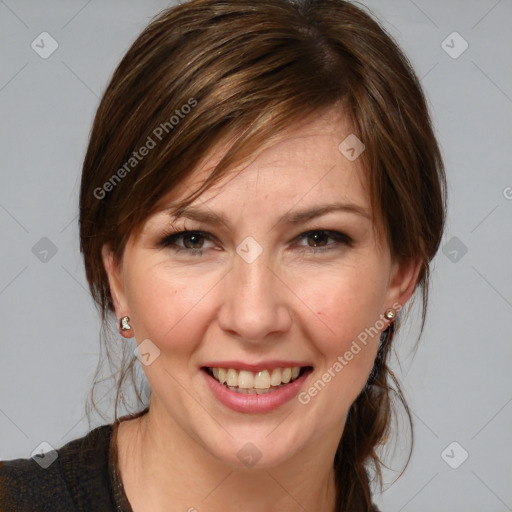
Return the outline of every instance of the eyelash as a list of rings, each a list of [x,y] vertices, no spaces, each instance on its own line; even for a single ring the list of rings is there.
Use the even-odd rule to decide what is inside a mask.
[[[176,241],[187,236],[197,236],[210,241],[214,240],[212,236],[205,232],[196,230],[185,230],[177,232],[173,232],[166,234],[158,244],[161,247],[170,249],[176,252],[186,252],[192,255],[199,256],[203,255],[207,249],[202,248],[198,249],[181,247],[176,245]],[[335,249],[341,244],[350,247],[354,241],[347,235],[341,232],[332,230],[314,229],[301,234],[295,239],[303,239],[318,233],[323,234],[337,242],[321,247],[300,246],[307,251],[305,252],[322,253]]]

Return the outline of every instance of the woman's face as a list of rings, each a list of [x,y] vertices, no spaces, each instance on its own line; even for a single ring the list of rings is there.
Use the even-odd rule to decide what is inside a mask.
[[[418,265],[398,266],[391,259],[388,245],[375,237],[369,200],[358,159],[350,162],[337,147],[350,133],[350,128],[331,113],[290,131],[240,172],[230,174],[196,200],[182,219],[171,218],[171,204],[185,197],[203,181],[222,154],[217,151],[195,174],[166,197],[161,210],[147,220],[140,237],[128,241],[121,264],[115,267],[105,247],[104,256],[118,317],[128,314],[152,392],[150,411],[162,431],[180,435],[202,450],[227,463],[272,466],[299,455],[338,445],[348,411],[367,381],[376,356],[380,334],[388,325],[382,314],[389,308],[400,309],[413,291]],[[183,236],[172,235],[185,230],[193,232]]]

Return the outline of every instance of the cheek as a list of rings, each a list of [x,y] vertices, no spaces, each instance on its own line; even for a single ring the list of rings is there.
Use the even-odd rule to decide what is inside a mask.
[[[190,275],[159,265],[152,266],[132,265],[132,270],[128,276],[126,288],[129,306],[137,340],[139,341],[149,338],[163,351],[172,349],[174,355],[181,352],[190,352],[194,347],[194,340],[200,339],[196,333],[201,327],[201,322],[207,314],[202,304],[205,298],[205,294],[215,285],[215,280],[207,277],[201,281],[201,286],[197,286],[197,282],[190,279]]]
[[[342,356],[353,347],[352,352],[357,352],[350,365],[354,367],[372,367],[381,332],[385,327],[382,317],[382,308],[385,300],[386,282],[375,269],[372,273],[367,267],[364,271],[353,269],[317,279],[303,281],[298,293],[310,307],[317,320],[306,326],[310,339],[314,340],[317,351],[322,354],[327,365],[336,360],[338,356]],[[353,345],[354,341],[358,342],[360,349]]]
[[[377,354],[381,333],[385,326],[382,317],[382,304],[385,299],[385,283],[354,272],[343,277],[334,278],[320,282],[313,286],[304,287],[302,292],[307,298],[318,321],[309,323],[306,327],[307,331],[306,336],[311,340],[321,365],[315,370],[315,375],[299,398],[300,403],[315,409],[316,415],[324,419],[324,426],[336,424],[342,420],[366,384]]]

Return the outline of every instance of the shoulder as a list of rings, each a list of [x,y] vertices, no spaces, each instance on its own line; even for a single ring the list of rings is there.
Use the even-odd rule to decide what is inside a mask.
[[[66,490],[66,484],[59,466],[55,463],[44,470],[34,459],[17,459],[13,460],[0,462],[0,510],[7,512],[16,511],[23,512],[27,511],[51,510],[47,508],[53,503],[59,503],[64,508],[56,510],[76,510],[69,494]]]
[[[108,477],[109,448],[112,431],[112,425],[104,425],[93,430],[83,437],[72,441],[55,451],[45,455],[50,459],[37,461],[31,458],[10,460],[0,462],[0,510],[4,512],[45,511],[112,510]]]

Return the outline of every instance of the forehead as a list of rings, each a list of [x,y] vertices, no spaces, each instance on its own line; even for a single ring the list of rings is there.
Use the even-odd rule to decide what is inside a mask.
[[[339,112],[334,110],[309,119],[303,123],[294,125],[257,151],[251,158],[231,169],[216,183],[200,195],[192,204],[207,203],[229,208],[235,196],[241,201],[260,200],[264,197],[267,204],[277,201],[288,208],[295,202],[305,206],[317,203],[321,200],[328,202],[339,200],[350,200],[370,210],[369,199],[366,191],[364,169],[360,159],[349,160],[339,148],[340,144],[349,136],[353,136],[350,123]],[[229,148],[229,141],[210,152],[190,176],[167,194],[162,200],[162,209],[170,207],[186,197],[202,185]]]

